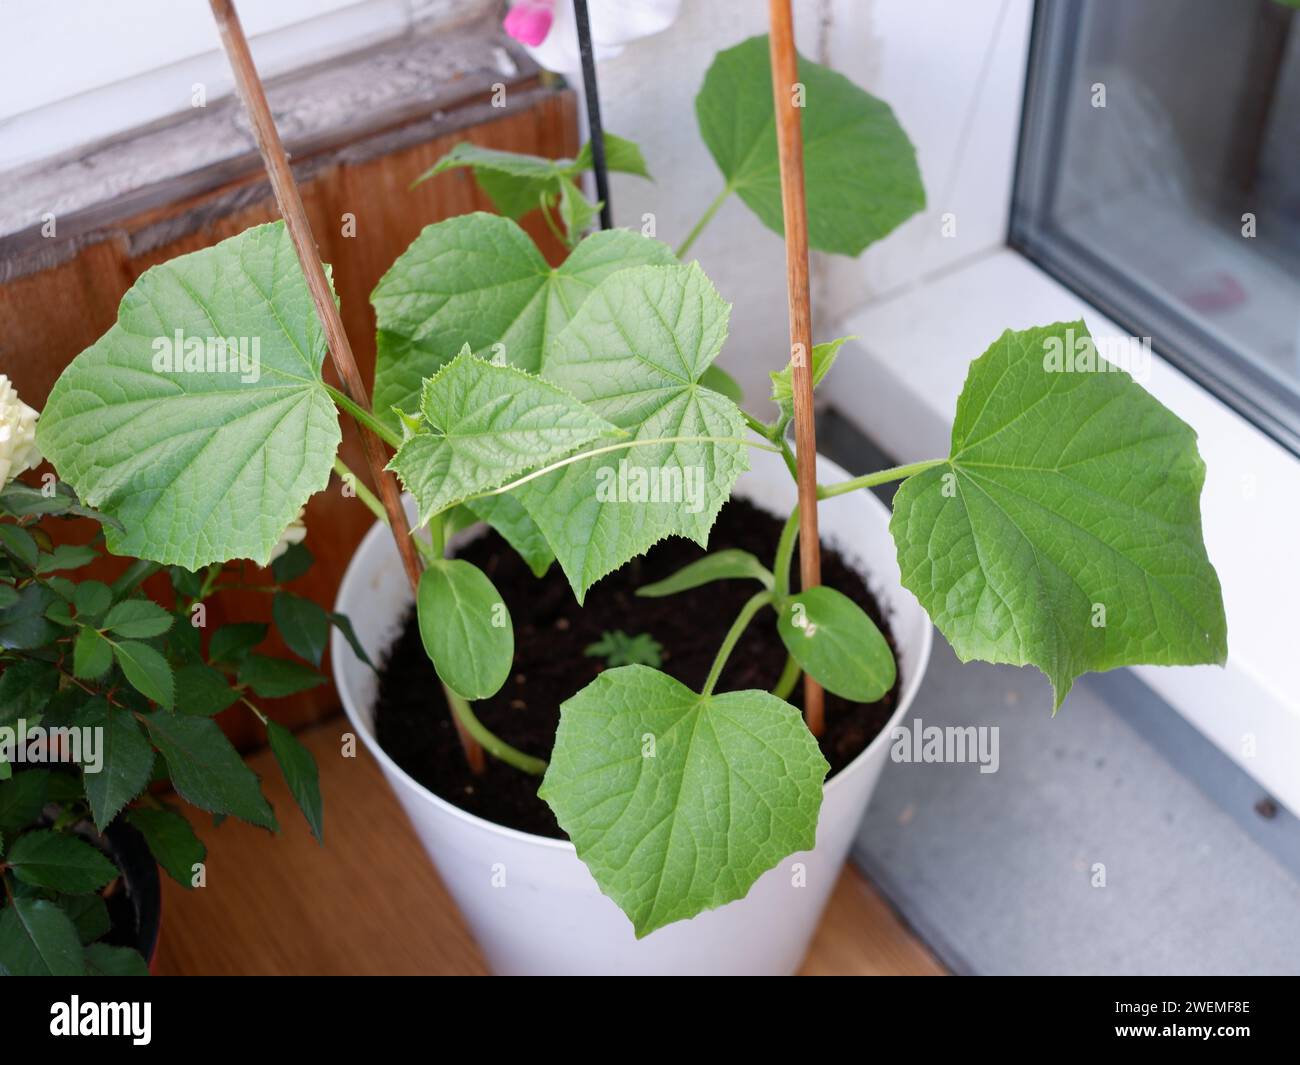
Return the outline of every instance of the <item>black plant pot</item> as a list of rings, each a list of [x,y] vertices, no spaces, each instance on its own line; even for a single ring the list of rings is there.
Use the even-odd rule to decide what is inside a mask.
[[[148,964],[152,962],[158,939],[161,919],[161,892],[158,866],[141,834],[125,822],[117,821],[108,828],[103,837],[111,858],[121,871],[125,890],[121,896],[109,900],[110,914],[113,919],[113,928],[106,941],[138,950]]]

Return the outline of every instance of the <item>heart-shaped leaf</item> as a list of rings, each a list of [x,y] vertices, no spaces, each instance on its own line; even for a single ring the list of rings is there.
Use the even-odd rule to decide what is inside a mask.
[[[503,356],[510,364],[533,373],[541,367],[545,344],[564,327],[592,290],[605,276],[634,265],[675,262],[671,249],[659,242],[625,230],[608,230],[585,238],[559,268],[551,268],[526,233],[513,220],[483,213],[471,213],[427,226],[382,278],[371,296],[378,326],[374,408],[379,416],[397,427],[392,408],[413,412],[419,402],[422,383],[468,344],[472,351]]]
[[[634,665],[607,670],[563,704],[553,755],[539,794],[550,806],[600,886],[632,920],[637,936],[744,896],[758,876],[792,852],[813,847],[827,764],[796,709],[767,692],[743,691],[703,697],[667,675],[645,666]]]
[[[782,90],[803,96],[795,105],[801,107],[809,243],[815,249],[855,256],[926,205],[913,147],[888,106],[836,72],[800,57],[798,63],[799,83]],[[695,102],[700,133],[727,181],[728,188],[738,194],[767,227],[780,234],[784,229],[768,37],[761,35],[716,55]]]
[[[629,435],[635,445],[622,452],[586,458],[518,487],[514,492],[545,534],[580,602],[594,582],[669,535],[682,535],[705,547],[714,520],[740,473],[747,468],[742,415],[734,403],[698,383],[726,339],[729,308],[697,265],[636,267],[618,272],[603,281],[549,348],[542,374]]]
[[[508,365],[495,365],[464,351],[424,383],[421,396],[422,430],[408,437],[390,463],[418,503],[420,523],[475,494],[501,486],[513,476],[567,455],[605,433],[618,434],[618,430],[559,387]]]
[[[125,530],[105,529],[110,551],[197,570],[212,562],[245,557],[265,563],[281,535],[312,493],[326,487],[340,433],[335,407],[320,377],[326,343],[284,224],[258,226],[207,249],[173,259],[144,273],[123,298],[114,327],[73,361],[55,384],[38,425],[38,445],[85,502],[119,519]]]
[[[1082,321],[1003,334],[971,367],[956,410],[950,459],[904,481],[895,498],[892,525],[904,585],[912,591],[962,659],[1036,665],[1051,679],[1058,708],[1078,674],[1142,663],[1163,665],[1221,663],[1226,659],[1226,625],[1219,583],[1203,544],[1198,500],[1205,475],[1194,431],[1115,366],[1098,358]]]

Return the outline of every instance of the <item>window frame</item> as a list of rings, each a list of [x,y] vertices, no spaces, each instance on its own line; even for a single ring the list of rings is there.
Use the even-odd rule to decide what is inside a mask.
[[[1042,270],[1075,292],[1132,335],[1151,338],[1152,349],[1292,453],[1300,457],[1300,381],[1289,394],[1236,347],[1199,324],[1151,284],[1051,225],[1051,211],[1064,151],[1068,94],[1079,89],[1080,30],[1087,0],[1056,0],[1035,5],[1027,63],[1024,106],[1006,243]]]

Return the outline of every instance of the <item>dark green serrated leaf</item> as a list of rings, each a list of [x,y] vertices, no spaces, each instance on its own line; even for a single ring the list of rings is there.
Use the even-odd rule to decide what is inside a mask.
[[[112,593],[110,588],[102,582],[95,580],[88,580],[78,584],[74,593],[73,603],[79,619],[84,620],[92,619],[107,610],[112,602]]]
[[[178,794],[192,804],[213,813],[231,814],[256,825],[274,829],[276,825],[274,814],[261,791],[258,779],[246,765],[212,719],[157,712],[145,720],[153,742],[165,759],[171,780]]]
[[[102,887],[119,874],[116,867],[95,847],[73,835],[47,830],[29,831],[16,840],[9,849],[6,860],[15,875],[26,884],[72,893],[92,892]]]
[[[91,627],[83,627],[79,631],[74,642],[73,669],[74,676],[81,679],[91,680],[99,678],[111,667],[113,660],[113,648],[109,641],[98,631]]]
[[[85,727],[99,729],[101,762],[99,770],[93,773],[83,759],[83,777],[85,791],[97,829],[103,831],[124,806],[142,792],[149,782],[154,762],[154,751],[131,712],[109,705],[104,699],[96,699],[81,720]]]
[[[268,737],[272,751],[293,796],[318,842],[323,844],[323,807],[319,786],[319,773],[314,759],[308,750],[286,729],[273,721],[268,721],[267,726]]]
[[[314,557],[309,549],[302,543],[294,543],[289,545],[285,552],[272,561],[271,570],[274,578],[278,584],[286,584],[304,575],[311,567],[314,562]]]
[[[48,790],[51,773],[43,769],[28,769],[14,774],[8,779],[0,781],[0,831],[14,833],[33,823],[40,815],[47,801]]]
[[[127,813],[127,822],[141,832],[156,860],[173,879],[187,889],[192,889],[195,867],[205,861],[206,849],[194,833],[189,821],[181,814],[169,809],[152,809],[138,808]]]
[[[94,894],[64,896],[58,900],[58,904],[72,921],[82,944],[88,944],[108,933],[111,928],[111,921],[106,903],[101,896]]]
[[[256,694],[268,698],[279,698],[316,687],[324,683],[326,678],[314,669],[295,661],[254,654],[248,656],[241,665],[238,676],[240,684],[250,687]]]
[[[28,650],[42,646],[56,639],[58,631],[44,615],[56,601],[56,594],[42,584],[31,582],[18,591],[18,602],[0,611],[0,648],[15,650]]]
[[[134,688],[147,698],[161,706],[170,708],[174,703],[174,681],[172,669],[162,654],[147,644],[129,640],[112,643],[114,657],[127,680]]]
[[[85,948],[85,968],[87,976],[128,977],[146,977],[150,975],[147,964],[142,956],[135,950],[131,948],[101,943],[93,943]]]
[[[82,945],[72,921],[54,902],[32,898],[16,898],[0,912],[0,971],[15,976],[81,976],[85,971]]]
[[[174,616],[157,604],[147,599],[127,599],[113,605],[104,617],[100,628],[117,636],[128,639],[148,639],[162,634],[170,629],[174,621]]]
[[[272,610],[275,627],[290,650],[318,667],[328,642],[330,622],[328,614],[313,601],[287,592],[279,592],[274,595]]]
[[[177,713],[197,716],[210,717],[226,709],[238,700],[238,692],[232,688],[225,674],[201,663],[195,662],[182,666],[175,671],[175,709]]]
[[[15,662],[7,663],[0,675],[0,723],[23,717],[29,717],[43,710],[56,691],[58,683],[58,670],[54,663],[36,659],[25,659]]]
[[[224,626],[216,630],[212,635],[209,646],[209,661],[214,662],[226,662],[237,663],[243,659],[251,648],[261,643],[267,635],[268,627],[261,623],[237,623]]]
[[[35,570],[39,559],[39,550],[36,542],[27,529],[8,523],[0,523],[0,549],[16,560],[29,570]]]

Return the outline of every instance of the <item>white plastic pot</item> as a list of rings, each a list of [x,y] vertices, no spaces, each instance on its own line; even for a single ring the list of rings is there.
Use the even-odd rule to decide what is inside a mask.
[[[887,613],[899,650],[903,694],[889,725],[850,765],[827,782],[814,851],[793,854],[759,878],[744,899],[658,930],[638,942],[628,919],[598,887],[570,843],[502,827],[460,809],[411,779],[377,744],[371,720],[377,680],[335,629],[331,646],[335,680],[348,717],[377,760],[494,971],[500,974],[791,974],[800,966],[888,754],[888,731],[905,717],[922,679],[931,649],[931,624],[914,598],[901,587],[893,543],[887,531],[889,512],[872,494],[862,491],[830,499],[819,507],[822,536],[860,567]],[[349,617],[366,652],[378,662],[395,636],[412,598],[388,528],[376,523],[363,540],[344,577],[335,608]],[[751,450],[752,470],[740,477],[737,494],[778,515],[787,515],[795,502],[795,487],[778,456]],[[819,480],[829,484],[848,476],[837,465],[819,457]]]

